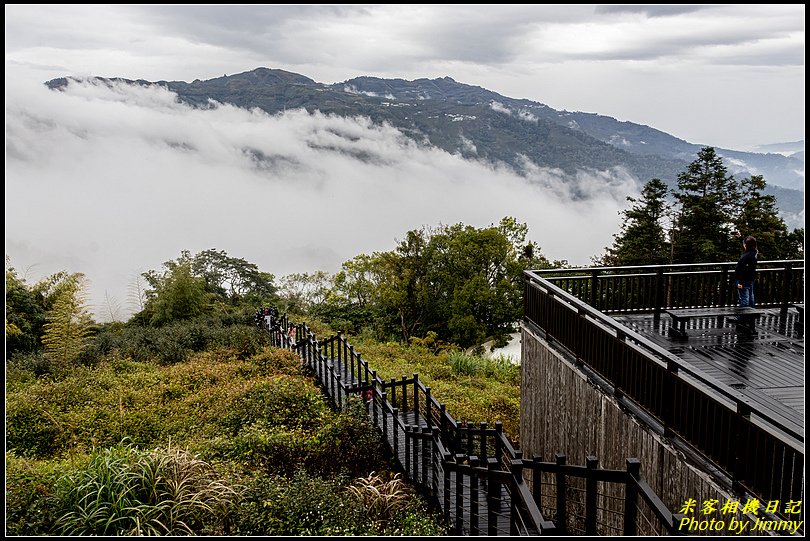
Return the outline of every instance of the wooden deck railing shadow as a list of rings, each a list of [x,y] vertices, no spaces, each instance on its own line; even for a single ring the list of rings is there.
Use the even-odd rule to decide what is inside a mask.
[[[804,431],[803,422],[769,413],[751,403],[750,399],[716,380],[606,314],[611,313],[643,312],[657,314],[666,309],[700,307],[730,304],[732,263],[719,264],[575,269],[556,271],[529,271],[525,272],[524,325],[572,357],[577,365],[590,371],[606,392],[637,406],[659,425],[664,436],[676,437],[713,463],[730,478],[734,491],[747,492],[765,500],[801,500],[804,488]],[[791,303],[803,303],[804,279],[802,261],[762,262],[758,273],[757,306],[779,307],[783,317]],[[625,309],[618,309],[617,298],[623,299]]]
[[[627,495],[621,529],[623,533],[633,535],[639,532],[638,509],[644,509],[649,526],[641,529],[642,533],[676,533],[681,515],[672,514],[641,478],[637,461],[629,458],[627,471],[602,470],[595,467],[568,466],[561,471],[557,462],[545,463],[538,458],[527,460],[503,432],[501,422],[491,427],[484,423],[460,422],[454,418],[415,374],[385,381],[354,348],[340,332],[326,339],[319,339],[305,323],[295,324],[272,308],[258,310],[256,317],[257,326],[270,333],[273,345],[297,352],[335,409],[344,411],[351,396],[363,399],[371,422],[383,437],[394,462],[440,509],[446,523],[454,532],[472,535],[534,535],[566,532],[568,527],[545,518],[538,503],[542,501],[542,484],[531,481],[543,471],[555,471],[563,484],[569,476],[588,478],[589,500],[604,496],[596,490],[596,480],[622,484]],[[589,505],[586,510],[584,532],[605,533],[595,527],[597,515],[605,511]],[[554,509],[560,509],[559,500]]]

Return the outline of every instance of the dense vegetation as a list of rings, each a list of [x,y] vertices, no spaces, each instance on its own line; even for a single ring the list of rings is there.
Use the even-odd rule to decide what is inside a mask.
[[[369,424],[359,399],[344,413],[333,413],[294,354],[269,347],[266,335],[253,327],[253,309],[241,299],[264,303],[274,300],[272,280],[220,252],[208,251],[195,256],[185,253],[158,272],[147,273],[143,308],[126,323],[93,324],[83,300],[82,276],[61,273],[31,286],[7,267],[7,338],[15,347],[6,349],[6,532],[13,535],[107,535],[114,534],[303,535],[438,535],[444,530],[413,489],[392,473],[379,437]],[[248,274],[262,279],[250,282],[240,279]],[[231,276],[219,271],[233,268]]]
[[[348,413],[333,413],[309,377],[301,373],[299,358],[289,352],[265,348],[243,360],[232,347],[193,354],[187,361],[168,365],[109,357],[93,369],[77,367],[58,379],[37,378],[22,366],[10,368],[7,377],[7,532],[14,534],[220,534],[269,535],[294,534],[437,533],[441,530],[418,498],[401,481],[389,497],[398,501],[384,518],[369,513],[366,507],[383,505],[361,492],[370,480],[379,484],[392,481],[378,435],[367,422],[362,404]]]

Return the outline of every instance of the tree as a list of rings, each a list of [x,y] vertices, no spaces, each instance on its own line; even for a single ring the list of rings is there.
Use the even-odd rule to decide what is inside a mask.
[[[741,207],[739,183],[728,173],[720,158],[712,147],[705,147],[698,153],[698,157],[678,177],[678,188],[673,195],[680,206],[676,216],[672,240],[673,244],[672,257],[674,263],[689,263],[722,261],[737,258],[739,251],[737,243],[731,240],[733,225]]]
[[[273,275],[259,270],[257,266],[241,258],[229,257],[226,252],[210,249],[195,255],[185,249],[177,259],[164,262],[162,271],[151,270],[141,274],[149,289],[144,289],[137,281],[131,288],[130,295],[136,305],[142,302],[143,309],[133,319],[142,324],[161,325],[177,319],[188,319],[204,313],[239,315],[248,307],[254,309],[259,306],[273,304],[278,301]]]
[[[59,367],[66,368],[78,358],[88,345],[90,326],[92,322],[86,303],[85,280],[83,273],[76,273],[67,276],[57,284],[53,305],[47,313],[42,340],[46,356]]]
[[[428,265],[424,253],[429,237],[428,230],[422,229],[409,231],[394,251],[377,254],[375,269],[379,286],[376,291],[375,301],[381,313],[393,318],[404,341],[408,342],[424,324],[426,302],[428,297],[425,277]]]
[[[284,310],[302,313],[318,309],[326,300],[330,290],[329,285],[329,275],[324,271],[316,271],[312,273],[293,273],[285,276],[281,279],[280,298],[284,306]]]
[[[376,283],[374,302],[379,308],[378,314],[396,314],[396,324],[404,340],[434,332],[441,340],[468,346],[483,342],[488,337],[502,338],[511,331],[521,312],[523,284],[522,271],[528,268],[542,268],[552,266],[540,253],[536,244],[525,240],[528,227],[507,216],[498,224],[481,229],[459,223],[451,226],[441,226],[432,231],[425,228],[409,231],[394,251],[375,255],[372,267],[377,274],[371,282]]]
[[[19,352],[24,353],[36,351],[39,347],[43,329],[46,320],[43,296],[39,294],[22,279],[17,274],[16,270],[9,265],[9,259],[7,255],[6,262],[5,315],[6,337],[6,354],[7,358]]]
[[[189,319],[197,316],[205,312],[209,305],[206,290],[206,284],[203,278],[194,276],[189,262],[182,262],[175,265],[161,275],[153,271],[142,274],[152,289],[147,292],[147,300],[144,311],[149,323],[156,326],[160,326],[172,321]]]
[[[621,233],[614,235],[613,246],[608,248],[603,256],[595,261],[598,264],[607,266],[663,264],[668,262],[670,253],[663,222],[669,207],[666,200],[667,186],[661,179],[653,178],[643,186],[640,200],[629,196],[626,200],[631,204],[630,208],[619,212],[624,218]]]
[[[255,264],[249,262],[242,258],[231,257],[224,251],[211,248],[192,257],[187,251],[182,252],[181,259],[189,260],[194,275],[205,279],[207,290],[236,305],[247,296],[257,300],[260,305],[262,300],[275,300],[276,289],[273,283],[274,278],[272,274],[261,272]]]
[[[736,227],[744,236],[753,235],[757,240],[757,244],[760,254],[760,259],[791,259],[802,257],[803,231],[790,233],[784,221],[778,214],[775,196],[762,193],[767,185],[763,177],[759,175],[754,175],[741,181],[741,186],[744,197],[741,211],[735,222]]]

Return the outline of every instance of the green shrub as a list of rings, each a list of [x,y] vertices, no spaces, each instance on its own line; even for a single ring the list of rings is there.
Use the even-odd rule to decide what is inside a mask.
[[[7,371],[22,371],[29,372],[38,377],[54,374],[56,370],[51,360],[46,357],[42,352],[35,352],[33,353],[19,353],[12,356],[6,363]]]
[[[270,380],[262,381],[252,386],[242,396],[234,398],[233,407],[221,421],[235,436],[244,427],[258,424],[264,427],[282,427],[292,429],[309,429],[319,423],[328,410],[324,397],[314,385],[303,385],[300,377],[278,376]]]
[[[55,519],[52,499],[54,487],[59,474],[57,470],[59,463],[33,460],[19,457],[13,453],[6,453],[6,536],[46,535],[52,532]]]
[[[298,471],[290,478],[272,475],[259,477],[246,488],[234,523],[238,534],[251,536],[268,535],[292,536],[299,535],[315,536],[330,535],[359,535],[373,533],[363,512],[362,506],[355,500],[344,496],[341,480],[323,478]]]
[[[345,474],[356,477],[372,470],[379,470],[385,467],[386,462],[384,457],[382,440],[364,413],[364,406],[361,413],[351,411],[337,414],[329,418],[307,443],[308,455],[305,463],[309,469],[323,473]]]
[[[42,458],[51,456],[66,445],[68,436],[63,428],[48,410],[49,405],[42,402],[35,396],[25,396],[23,400],[17,401],[7,401],[6,418],[6,449],[25,457],[38,457]]]
[[[238,358],[245,359],[260,353],[264,348],[270,345],[270,336],[268,333],[251,326],[240,325],[228,328],[227,345],[236,352]]]

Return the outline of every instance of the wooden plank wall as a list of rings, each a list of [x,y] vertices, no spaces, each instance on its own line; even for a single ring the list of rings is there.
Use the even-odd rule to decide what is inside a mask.
[[[679,452],[631,415],[623,411],[614,399],[589,382],[586,376],[542,339],[524,328],[522,334],[520,440],[524,458],[538,456],[545,461],[553,462],[557,453],[565,453],[568,464],[585,464],[586,455],[598,456],[600,468],[626,469],[626,458],[638,458],[641,462],[641,474],[670,510],[678,513],[686,498],[694,498],[698,503],[697,513],[691,515],[700,521],[715,518],[728,524],[731,517],[750,523],[750,518],[741,514],[703,514],[700,508],[703,501],[717,498],[720,508],[728,499],[736,499],[711,480],[708,474],[687,463]],[[616,509],[614,498],[621,498],[625,492],[622,486],[612,485],[600,488],[598,521],[604,533],[615,533],[614,528],[621,528],[615,512],[605,511],[606,507]],[[651,527],[644,528],[646,515],[652,523],[658,522],[641,508],[639,520],[639,533],[656,531]],[[543,493],[554,494],[554,476],[543,475]],[[554,516],[553,498],[543,498],[543,510],[550,518]],[[705,535],[712,533],[728,535],[728,530],[699,533]],[[569,516],[576,511],[576,503],[568,507]],[[749,534],[753,524],[745,529]]]

